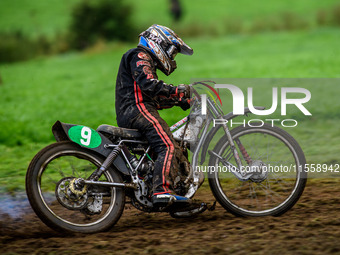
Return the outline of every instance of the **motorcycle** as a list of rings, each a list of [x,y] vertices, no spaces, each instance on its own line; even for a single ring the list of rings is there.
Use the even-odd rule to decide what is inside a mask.
[[[95,130],[86,126],[63,123],[58,120],[51,129],[57,142],[46,147],[36,154],[29,165],[26,176],[26,192],[32,208],[39,218],[48,226],[57,231],[69,232],[92,233],[105,231],[111,228],[121,217],[125,204],[129,202],[139,210],[147,212],[166,212],[177,218],[194,216],[208,209],[205,203],[195,203],[187,208],[180,208],[172,204],[159,208],[154,208],[151,200],[154,159],[154,155],[147,141],[138,130],[129,129],[106,125],[101,125]],[[174,138],[185,153],[189,151],[191,156],[186,178],[175,178],[175,192],[189,198],[193,197],[202,183],[203,178],[208,178],[210,188],[215,198],[224,209],[237,216],[278,216],[288,211],[297,202],[303,191],[306,184],[307,174],[304,168],[306,161],[303,151],[295,139],[285,131],[277,127],[263,123],[259,125],[241,125],[230,130],[226,122],[238,116],[232,113],[224,114],[221,108],[212,97],[201,97],[197,91],[193,89],[195,95],[189,115],[170,127]],[[216,120],[227,120],[219,125],[211,125]],[[206,105],[206,114],[202,115],[202,103]],[[250,114],[249,108],[245,108],[245,115]],[[209,164],[205,165],[208,157]],[[260,110],[265,107],[256,107]],[[205,86],[211,86],[201,82]]]

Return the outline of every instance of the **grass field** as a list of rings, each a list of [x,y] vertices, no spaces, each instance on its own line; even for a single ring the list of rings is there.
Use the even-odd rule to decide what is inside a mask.
[[[33,142],[49,142],[52,138],[49,129],[56,119],[73,123],[81,123],[94,127],[101,123],[110,123],[115,124],[114,115],[114,83],[121,56],[132,45],[112,44],[99,53],[67,54],[50,58],[41,58],[27,62],[1,66],[1,73],[4,83],[0,88],[0,118],[2,125],[0,133],[0,142],[7,145],[17,145]],[[190,43],[195,50],[193,57],[178,56],[179,67],[171,77],[160,76],[167,81],[175,84],[182,83],[189,83],[191,78],[261,78],[265,77],[288,78],[302,78],[339,77],[340,59],[333,57],[339,54],[340,50],[337,46],[340,35],[336,29],[329,29],[310,32],[267,34],[252,36],[237,36],[214,39],[210,38],[190,40]],[[320,95],[319,100],[312,100],[307,107],[319,118],[337,118],[340,105],[336,94],[321,86],[312,87],[312,94]],[[173,109],[162,112],[169,123],[175,122],[179,116],[184,116],[180,109]],[[325,102],[320,106],[320,99]]]
[[[53,141],[51,127],[56,120],[90,126],[94,128],[103,123],[116,124],[114,106],[114,86],[121,55],[136,44],[127,44],[114,42],[109,44],[99,44],[81,53],[73,52],[51,57],[42,57],[25,62],[0,65],[0,75],[3,82],[0,87],[0,187],[9,190],[22,189],[25,172],[29,162],[37,151]],[[233,35],[205,36],[194,38],[186,38],[187,43],[194,48],[195,54],[191,57],[179,55],[177,61],[179,68],[169,77],[160,74],[161,79],[173,84],[188,83],[194,79],[231,78],[340,78],[340,50],[339,46],[340,32],[338,28],[325,27],[304,30]],[[305,152],[308,162],[321,163],[332,163],[339,162],[338,157],[340,138],[338,128],[340,121],[339,81],[330,83],[314,81],[304,86],[312,92],[312,99],[306,106],[313,116],[304,118],[292,110],[286,118],[297,118],[300,126],[288,130],[299,142]],[[220,25],[229,17],[239,18],[247,24],[266,16],[271,17],[289,10],[313,21],[318,10],[332,8],[338,1],[291,0],[270,2],[266,5],[260,5],[252,1],[214,1],[213,5],[209,2],[198,0],[194,4],[189,0],[183,2],[186,15],[182,24],[190,26],[194,21],[198,24],[207,24],[212,23]],[[32,36],[46,35],[52,37],[59,32],[65,32],[69,19],[70,8],[78,1],[17,1],[1,0],[0,5],[0,31],[13,31],[20,30]],[[144,5],[135,5],[133,19],[142,27],[156,22],[171,25],[166,5],[156,5],[156,0],[146,0]],[[271,86],[258,84],[254,89],[255,96],[260,104],[271,105]],[[186,115],[181,109],[171,109],[160,112],[170,125]],[[246,86],[241,86],[245,93]],[[231,107],[231,102],[224,105]],[[228,99],[229,94],[223,94]]]

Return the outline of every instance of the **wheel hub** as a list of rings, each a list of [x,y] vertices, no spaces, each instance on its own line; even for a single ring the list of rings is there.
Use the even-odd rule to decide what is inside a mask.
[[[268,174],[267,168],[265,163],[263,161],[259,160],[256,160],[250,163],[249,167],[252,174],[250,178],[250,180],[254,182],[259,183],[263,181],[267,178]]]
[[[82,188],[82,186],[77,186],[79,185],[77,182],[77,178],[71,177],[67,177],[62,179],[57,183],[55,192],[56,196],[57,199],[60,204],[66,208],[72,210],[79,210],[85,208],[87,204],[88,200],[87,188],[85,184]]]

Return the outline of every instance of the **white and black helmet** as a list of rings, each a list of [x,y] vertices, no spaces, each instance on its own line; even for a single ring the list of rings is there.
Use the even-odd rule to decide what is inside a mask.
[[[145,31],[140,34],[139,38],[139,42],[138,46],[142,47],[151,52],[156,59],[158,63],[158,67],[161,71],[167,75],[171,74],[177,67],[176,62],[174,59],[177,53],[181,53],[187,55],[193,55],[193,49],[183,42],[183,40],[179,37],[170,29],[164,26],[154,24]]]

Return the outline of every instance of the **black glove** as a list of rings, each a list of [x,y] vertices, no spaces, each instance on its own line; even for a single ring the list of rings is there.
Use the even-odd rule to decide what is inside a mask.
[[[189,98],[185,99],[184,98],[180,98],[178,102],[179,106],[185,111],[189,109],[190,107],[190,100]]]
[[[181,84],[177,86],[177,88],[176,92],[178,100],[178,104],[184,111],[190,108],[190,103],[191,89],[189,85],[183,84]]]

